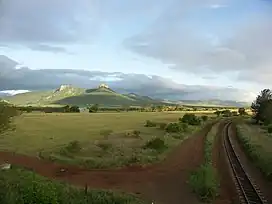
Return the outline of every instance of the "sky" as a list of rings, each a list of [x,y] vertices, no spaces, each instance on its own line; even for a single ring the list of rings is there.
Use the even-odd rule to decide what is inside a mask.
[[[268,0],[147,0],[51,0],[44,1],[29,0],[0,0],[0,55],[4,55],[18,62],[17,68],[27,67],[33,70],[46,69],[66,69],[111,72],[131,73],[162,76],[180,84],[226,87],[231,87],[248,90],[250,92],[258,92],[263,88],[271,88],[272,80],[272,1]]]

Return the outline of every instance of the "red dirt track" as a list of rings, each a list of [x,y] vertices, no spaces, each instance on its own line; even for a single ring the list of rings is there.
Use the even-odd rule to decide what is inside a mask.
[[[6,152],[0,152],[0,161],[9,163],[29,169],[43,176],[53,179],[65,181],[71,184],[82,186],[88,185],[89,188],[110,189],[115,189],[138,194],[147,201],[152,201],[156,204],[178,204],[182,203],[191,204],[196,204],[200,203],[192,192],[187,183],[190,171],[196,169],[203,161],[204,142],[205,136],[211,128],[212,124],[209,124],[191,137],[180,144],[176,149],[172,151],[164,162],[146,167],[133,167],[116,170],[87,170],[74,166],[58,164],[32,157]],[[66,170],[65,172],[59,172],[62,168]]]

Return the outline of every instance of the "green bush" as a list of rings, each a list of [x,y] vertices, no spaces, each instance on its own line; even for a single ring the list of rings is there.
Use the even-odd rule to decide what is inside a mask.
[[[110,191],[88,190],[87,192],[81,188],[77,188],[61,183],[55,181],[53,182],[46,179],[31,172],[19,169],[12,169],[10,170],[1,172],[0,177],[0,203],[3,204],[80,204],[86,204],[90,203],[95,204],[138,204],[142,204],[144,203],[132,195],[128,195],[121,193],[115,193]]]
[[[208,119],[208,116],[204,115],[202,115],[201,118],[205,123]]]
[[[267,129],[268,133],[272,133],[272,124],[269,124],[267,127]]]
[[[88,106],[89,112],[90,113],[94,113],[98,112],[99,108],[99,105],[97,104],[95,104],[93,105],[89,107]]]
[[[166,129],[165,127],[166,132],[171,133],[177,133],[182,131],[183,130],[181,125],[178,123],[169,123],[166,127]]]
[[[102,143],[103,142],[97,144],[98,148],[99,147],[104,151],[106,151],[112,148],[112,144],[110,143],[106,143],[104,142]]]
[[[159,123],[159,128],[163,130],[165,130],[165,129],[168,124],[166,123]]]
[[[213,168],[212,164],[206,164],[204,165],[203,165],[196,171],[191,174],[189,182],[194,192],[199,196],[201,200],[206,202],[215,199],[218,194],[218,179],[213,175],[216,175],[215,169]]]
[[[180,122],[179,125],[181,126],[182,130],[182,132],[187,132],[189,129],[189,125],[186,123],[184,123]]]
[[[233,111],[230,113],[234,116],[238,116],[238,112],[237,111]]]
[[[133,132],[132,132],[135,137],[140,137],[140,133],[142,133],[138,130],[133,130]]]
[[[162,151],[166,149],[167,147],[164,141],[165,140],[163,140],[159,138],[155,138],[149,141],[144,145],[144,149],[153,149],[158,151]]]
[[[232,116],[232,112],[229,110],[224,110],[220,113],[224,116],[222,117],[231,117]]]
[[[194,114],[187,113],[181,118],[179,118],[179,121],[183,123],[188,123],[186,124],[197,126],[195,125],[200,125],[201,123],[201,119]]]
[[[260,155],[260,151],[261,151],[257,145],[253,145],[250,141],[249,139],[244,136],[243,135],[239,128],[237,130],[237,134],[239,142],[243,148],[245,152],[248,156],[249,158],[256,167],[260,169],[260,170],[263,174],[267,180],[272,181],[272,157],[270,154],[266,153],[262,154],[262,156]]]
[[[16,108],[9,105],[5,103],[1,102],[0,103],[0,133],[10,128],[10,125],[12,117],[17,116],[18,114],[18,112]]]
[[[81,146],[79,142],[80,141],[75,140],[71,142],[66,146],[66,149],[67,151],[72,153],[76,153],[81,151]]]
[[[146,127],[155,127],[158,125],[156,123],[149,120],[146,120],[145,128]]]
[[[189,182],[194,192],[199,196],[201,200],[205,202],[209,202],[215,199],[215,198],[218,194],[219,188],[219,178],[218,180],[216,169],[213,167],[212,162],[212,153],[214,141],[215,135],[216,137],[217,126],[214,126],[207,136],[205,142],[204,157],[204,161],[203,165],[191,174]]]

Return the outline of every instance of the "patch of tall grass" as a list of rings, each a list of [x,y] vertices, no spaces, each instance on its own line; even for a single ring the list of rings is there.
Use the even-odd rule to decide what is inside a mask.
[[[0,204],[37,204],[85,204],[89,203],[96,204],[142,204],[145,203],[134,196],[122,193],[118,193],[110,191],[95,190],[91,190],[87,191],[83,189],[70,186],[66,184],[48,180],[44,178],[29,171],[24,170],[15,168],[10,170],[2,171],[0,174]]]
[[[217,176],[216,169],[213,167],[212,162],[212,154],[213,146],[217,130],[218,125],[214,125],[211,130],[206,137],[205,143],[204,156],[204,163],[195,171],[191,173],[190,177],[189,182],[193,190],[199,197],[201,201],[206,202],[210,202],[215,199],[218,195],[219,185],[219,180]]]

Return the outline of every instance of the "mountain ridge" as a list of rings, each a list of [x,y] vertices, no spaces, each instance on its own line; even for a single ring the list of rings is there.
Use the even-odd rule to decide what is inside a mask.
[[[169,100],[153,98],[149,96],[144,96],[137,93],[129,92],[131,93],[119,93],[104,84],[102,84],[96,88],[86,89],[77,87],[70,85],[62,85],[58,88],[53,90],[41,91],[36,91],[17,94],[13,96],[8,96],[4,97],[4,99],[16,105],[48,105],[53,104],[68,105],[72,105],[85,106],[89,104],[95,104],[97,103],[106,106],[123,106],[134,105],[139,106],[155,104],[165,105],[176,104],[182,105],[201,106],[225,106],[238,107],[249,106],[249,103],[226,100],[213,99],[209,100]]]
[[[5,99],[12,103],[16,105],[46,105],[53,104],[68,105],[72,105],[85,106],[89,104],[99,104],[107,106],[137,105],[163,104],[165,104],[161,101],[160,101],[142,96],[137,95],[135,98],[129,95],[118,93],[108,87],[100,86],[96,88],[91,89],[87,89],[75,87],[70,85],[61,85],[60,87],[54,90],[46,91],[38,91],[30,92],[19,94],[12,96],[5,97]]]

